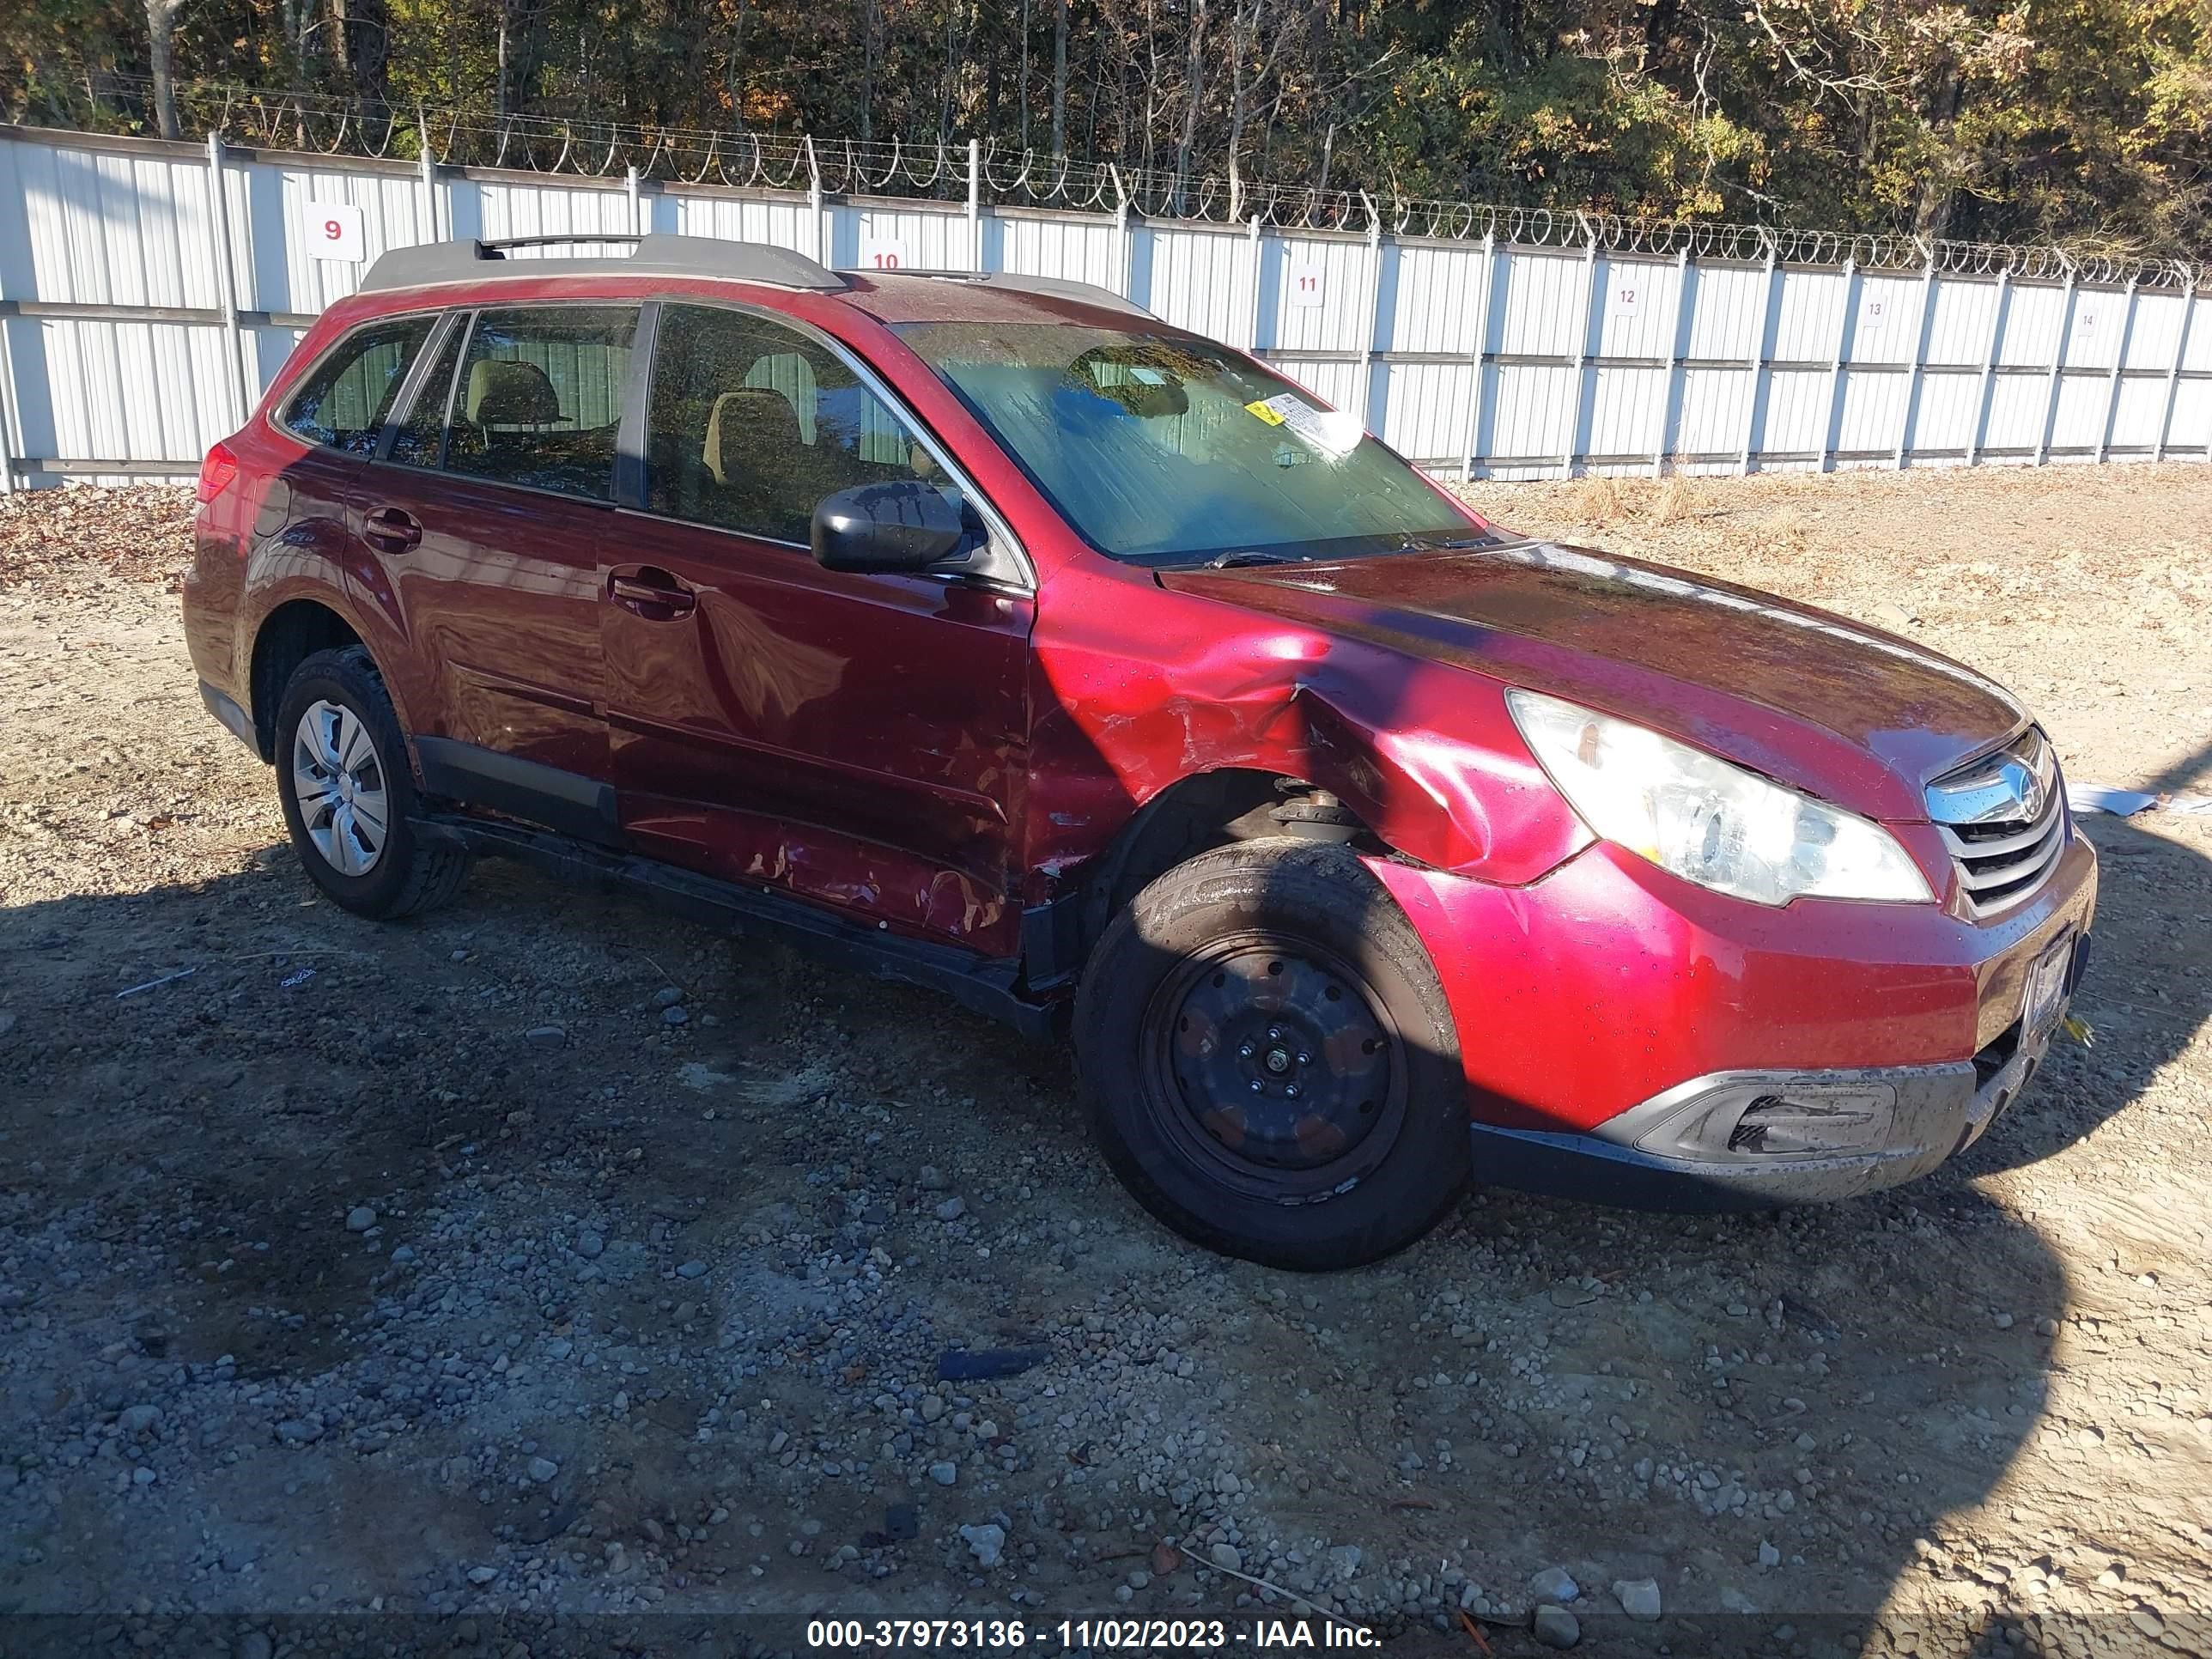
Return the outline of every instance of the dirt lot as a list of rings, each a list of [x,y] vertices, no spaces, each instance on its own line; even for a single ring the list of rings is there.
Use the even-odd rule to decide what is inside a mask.
[[[924,995],[841,975],[500,866],[480,867],[456,906],[416,925],[378,928],[315,901],[286,846],[269,774],[199,710],[167,579],[184,556],[179,495],[0,501],[0,1651],[727,1653],[793,1634],[766,1614],[1061,1618],[1162,1612],[1251,1624],[1249,1573],[1419,1652],[1534,1654],[1535,1574],[1564,1569],[1584,1652],[1694,1656],[2212,1652],[2212,817],[2088,821],[2106,861],[2099,968],[2081,1003],[2096,1045],[2062,1047],[2027,1102],[1938,1176],[1878,1200],[1769,1218],[1690,1221],[1478,1192],[1434,1238],[1380,1269],[1304,1279],[1208,1258],[1161,1232],[1112,1185],[1077,1124],[1066,1061]],[[2039,707],[2078,779],[2212,793],[2212,468],[2173,467],[1484,489],[1501,520],[1766,586],[1893,625],[1998,674]],[[1016,1378],[939,1384],[942,1350],[1031,1344],[1049,1358]],[[1662,1617],[1632,1620],[1613,1586],[1650,1579]]]

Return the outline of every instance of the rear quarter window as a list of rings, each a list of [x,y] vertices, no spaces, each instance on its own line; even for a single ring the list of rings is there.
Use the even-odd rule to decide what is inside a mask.
[[[434,313],[382,320],[348,336],[315,365],[281,410],[279,425],[304,441],[365,457],[374,453],[381,429],[404,385],[408,370],[435,325]]]

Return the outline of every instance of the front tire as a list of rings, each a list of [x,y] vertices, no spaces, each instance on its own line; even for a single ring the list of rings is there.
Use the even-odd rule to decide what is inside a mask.
[[[322,892],[349,911],[382,921],[404,916],[447,902],[466,875],[465,851],[420,836],[412,822],[416,797],[404,740],[384,683],[366,648],[356,646],[314,653],[303,660],[285,687],[277,714],[276,766],[281,804],[292,841],[307,873]]]
[[[1227,847],[1194,858],[1152,882],[1109,929],[1085,970],[1075,1014],[1081,1089],[1109,1164],[1134,1196],[1169,1226],[1212,1249],[1278,1267],[1322,1271],[1361,1265],[1401,1249],[1429,1231],[1462,1192],[1471,1165],[1465,1085],[1451,1015],[1425,950],[1397,906],[1348,848],[1272,839]]]

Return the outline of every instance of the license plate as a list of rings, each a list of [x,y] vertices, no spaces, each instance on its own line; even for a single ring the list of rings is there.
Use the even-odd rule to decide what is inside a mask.
[[[2057,1020],[2063,1006],[2066,977],[2073,943],[2069,938],[2051,947],[2036,960],[2028,971],[2024,998],[2023,1023],[2025,1036],[2031,1041],[2040,1038]]]

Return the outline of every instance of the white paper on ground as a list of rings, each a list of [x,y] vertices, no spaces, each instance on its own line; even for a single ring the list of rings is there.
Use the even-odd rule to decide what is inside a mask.
[[[2169,799],[2163,810],[2171,812],[2195,815],[2212,815],[2212,796],[2177,795]]]
[[[2068,805],[2075,813],[2106,813],[2124,817],[2132,816],[2156,805],[2155,795],[2096,784],[2069,781],[2066,790]]]

